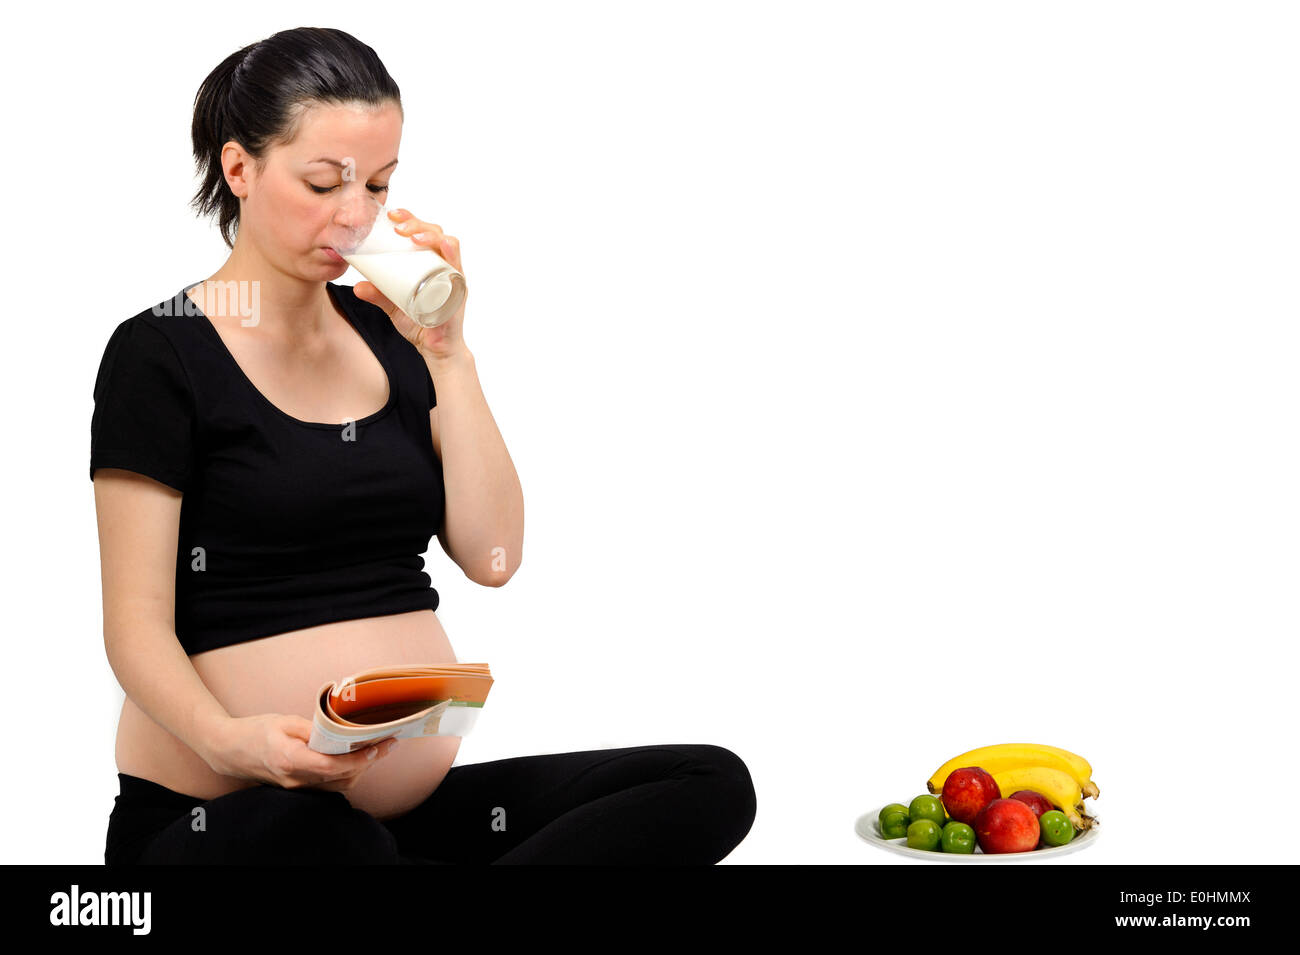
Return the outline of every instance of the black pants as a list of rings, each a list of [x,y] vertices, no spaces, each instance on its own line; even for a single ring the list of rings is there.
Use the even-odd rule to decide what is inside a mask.
[[[119,773],[121,789],[109,818],[105,864],[714,864],[726,856],[750,832],[757,802],[747,765],[729,749],[707,744],[667,744],[529,756],[453,766],[429,799],[402,816],[382,821],[350,805],[343,793],[260,784],[208,800],[177,793],[151,781]]]

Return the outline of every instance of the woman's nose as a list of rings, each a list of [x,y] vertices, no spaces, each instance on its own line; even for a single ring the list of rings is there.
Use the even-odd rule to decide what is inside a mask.
[[[334,222],[341,227],[350,230],[368,228],[374,221],[381,206],[374,196],[366,194],[351,194],[343,197],[334,216]]]

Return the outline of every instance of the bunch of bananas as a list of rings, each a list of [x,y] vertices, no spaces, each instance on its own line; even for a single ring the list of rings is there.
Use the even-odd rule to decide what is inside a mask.
[[[982,747],[959,755],[948,761],[931,776],[926,785],[930,793],[939,795],[948,776],[958,768],[979,767],[992,775],[1004,797],[1020,790],[1031,790],[1039,793],[1065,814],[1077,831],[1091,828],[1095,820],[1084,811],[1083,798],[1097,798],[1100,790],[1092,779],[1092,767],[1086,759],[1066,750],[1041,744],[1013,743]]]

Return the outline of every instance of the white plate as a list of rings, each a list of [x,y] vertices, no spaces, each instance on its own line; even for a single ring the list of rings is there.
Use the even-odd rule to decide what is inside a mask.
[[[858,818],[855,824],[855,830],[859,836],[869,843],[879,848],[902,855],[933,861],[989,863],[1023,861],[1059,856],[1091,846],[1098,837],[1098,822],[1094,819],[1093,827],[1075,835],[1071,842],[1063,846],[1039,848],[1028,852],[986,854],[977,846],[972,854],[949,853],[911,848],[907,846],[905,837],[886,839],[881,835],[878,818],[883,806]]]

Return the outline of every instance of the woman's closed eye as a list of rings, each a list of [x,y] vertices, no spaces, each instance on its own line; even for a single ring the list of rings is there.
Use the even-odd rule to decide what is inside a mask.
[[[322,187],[314,184],[308,183],[308,185],[316,194],[326,194],[339,187],[337,186]],[[372,192],[378,194],[388,191],[389,186],[374,186],[372,185],[367,188]]]

